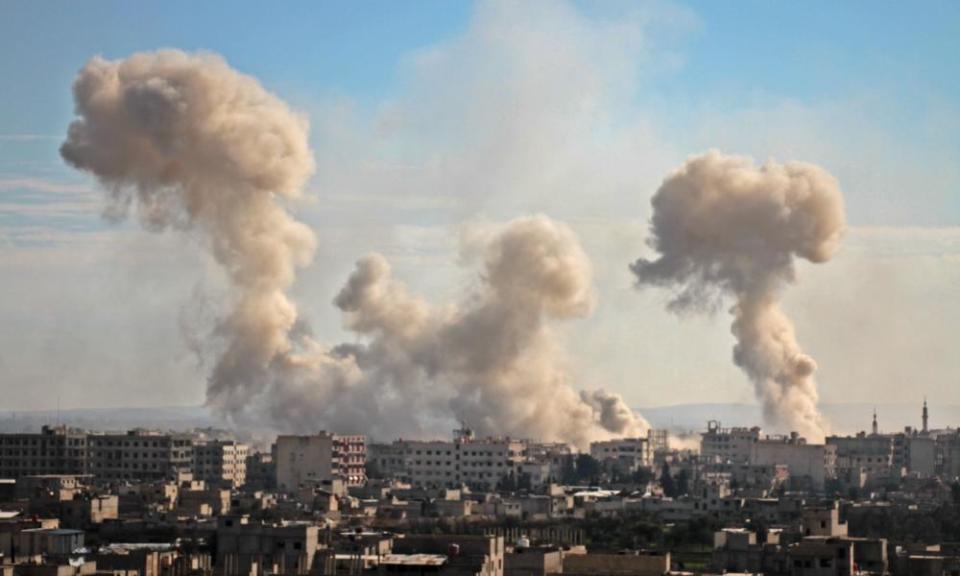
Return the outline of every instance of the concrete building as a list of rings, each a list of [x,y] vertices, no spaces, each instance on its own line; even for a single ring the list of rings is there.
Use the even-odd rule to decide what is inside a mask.
[[[248,446],[244,444],[229,440],[225,441],[207,441],[195,443],[193,447],[193,471],[194,477],[213,486],[218,486],[238,488],[246,483]]]
[[[429,573],[484,576],[503,576],[505,572],[505,552],[503,536],[455,535],[409,535],[393,541],[393,554],[386,556],[380,563],[381,573],[418,574]],[[419,559],[430,560],[424,565],[437,567],[422,572],[422,564],[418,564]]]
[[[413,441],[399,440],[389,445],[377,445],[371,452],[371,462],[383,473],[418,486],[431,487],[451,487],[465,484],[482,489],[492,489],[503,481],[511,478],[518,483],[525,475],[542,479],[550,477],[542,468],[523,466],[528,461],[527,442],[506,438],[492,438],[478,439],[468,430],[457,430],[453,441]]]
[[[248,455],[246,460],[245,473],[246,479],[245,488],[248,490],[274,490],[276,487],[276,468],[273,453],[256,452]]]
[[[590,455],[594,458],[603,463],[624,472],[633,472],[640,468],[648,468],[652,466],[653,460],[653,452],[648,438],[624,438],[590,443]]]
[[[315,484],[319,485],[331,483],[335,478],[343,480],[347,486],[360,486],[365,483],[366,441],[365,436],[344,436],[323,432],[314,435],[306,436],[283,435],[278,437],[275,450],[276,458],[276,485],[279,490],[287,492],[296,492],[302,485]]]
[[[43,555],[48,556],[66,556],[84,546],[85,534],[82,530],[55,528],[34,528],[20,531],[17,537],[17,556],[26,558]]]
[[[861,487],[870,484],[884,483],[900,476],[899,470],[894,465],[894,439],[888,435],[869,434],[862,432],[854,436],[845,437],[835,436],[827,437],[826,444],[836,448],[836,474],[839,479],[850,485]]]
[[[170,543],[123,543],[101,546],[94,557],[99,574],[110,573],[115,575],[135,573],[139,576],[184,576],[210,573],[212,569],[210,555],[205,553],[187,552]]]
[[[80,475],[87,473],[87,436],[85,432],[61,426],[56,427],[44,426],[39,434],[35,433],[0,434],[0,478],[19,478],[24,476],[62,474]]]
[[[265,524],[252,521],[245,517],[228,517],[220,517],[217,528],[217,546],[214,573],[218,576],[261,574],[305,575],[311,572],[317,552],[324,547],[320,541],[320,527],[307,523],[293,523]]]
[[[806,485],[814,491],[824,491],[826,480],[836,477],[836,447],[828,445],[807,444],[805,440],[794,433],[789,436],[781,437],[767,437],[754,443],[749,464],[763,466],[785,465],[789,472],[791,484]]]
[[[146,481],[159,480],[174,476],[179,472],[189,472],[193,465],[193,438],[186,434],[167,434],[139,429],[129,431],[124,434],[90,434],[88,438],[89,453],[88,457],[89,471],[100,480],[116,481],[121,480],[142,480]]]
[[[670,573],[670,553],[656,552],[637,552],[624,554],[603,554],[599,553],[579,554],[564,554],[562,574],[577,576],[659,576]]]
[[[728,428],[722,428],[719,421],[709,421],[706,433],[701,434],[701,446],[700,453],[702,461],[706,463],[720,463],[745,464],[750,463],[754,445],[760,441],[760,427],[744,428],[740,427]]]

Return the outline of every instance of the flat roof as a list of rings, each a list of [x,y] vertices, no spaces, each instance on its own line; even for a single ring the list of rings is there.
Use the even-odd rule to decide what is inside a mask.
[[[385,565],[425,566],[440,566],[446,563],[447,559],[446,555],[426,554],[389,554],[382,557],[380,564]]]

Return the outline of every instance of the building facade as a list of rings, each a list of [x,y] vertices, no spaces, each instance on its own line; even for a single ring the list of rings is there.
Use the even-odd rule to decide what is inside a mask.
[[[277,438],[275,452],[276,486],[281,491],[294,492],[303,486],[329,483],[335,478],[343,480],[347,486],[360,486],[366,482],[365,466],[366,460],[366,440],[364,436],[345,436],[324,432],[307,436],[283,435]]]
[[[87,441],[89,450],[88,455],[89,472],[99,480],[113,481],[130,480],[160,480],[172,477],[181,472],[191,472],[193,465],[193,437],[187,434],[167,434],[144,430],[131,430],[124,434],[90,434]]]
[[[246,481],[247,459],[249,450],[247,445],[230,440],[208,441],[196,443],[193,448],[193,473],[195,478],[201,480],[213,486],[221,486],[237,488],[244,485]]]
[[[62,474],[81,475],[87,473],[88,468],[87,433],[62,426],[54,427],[44,426],[39,434],[31,433],[0,434],[0,478],[20,478],[26,476]]]

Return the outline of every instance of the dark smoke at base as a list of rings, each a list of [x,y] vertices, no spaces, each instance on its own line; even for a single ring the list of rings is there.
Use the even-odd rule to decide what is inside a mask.
[[[309,432],[324,427],[383,436],[422,434],[430,420],[457,417],[486,433],[514,434],[583,444],[592,439],[643,433],[647,425],[616,396],[601,391],[577,394],[566,379],[561,348],[552,333],[552,322],[588,315],[592,306],[591,266],[568,228],[543,217],[517,220],[503,227],[481,249],[486,258],[478,292],[462,306],[432,307],[411,295],[391,277],[386,260],[376,255],[363,258],[335,302],[362,341],[329,349],[314,340],[287,294],[299,268],[310,262],[316,243],[313,232],[288,214],[282,202],[296,200],[314,169],[306,121],[252,78],[235,72],[217,55],[164,51],[134,55],[118,62],[94,58],[81,71],[73,87],[77,116],[60,151],[65,161],[96,176],[108,193],[108,214],[122,218],[133,207],[147,230],[196,231],[230,279],[234,300],[214,331],[224,343],[215,355],[207,391],[207,404],[232,423],[285,431]]]
[[[792,323],[780,307],[781,291],[795,280],[794,258],[803,258],[816,264],[828,261],[837,250],[845,222],[842,196],[835,180],[824,170],[812,164],[793,162],[782,165],[771,162],[757,168],[751,159],[712,152],[692,158],[663,182],[652,200],[653,207],[651,247],[660,254],[656,260],[639,259],[630,266],[639,286],[652,285],[674,288],[676,293],[668,308],[677,313],[713,309],[728,297],[733,299],[734,362],[750,376],[768,422],[779,428],[796,431],[813,441],[823,441],[826,423],[817,408],[818,394],[813,375],[817,363],[799,347]]]

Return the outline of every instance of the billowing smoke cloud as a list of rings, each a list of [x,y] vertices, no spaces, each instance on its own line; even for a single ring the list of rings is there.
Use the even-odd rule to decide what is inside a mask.
[[[218,56],[165,51],[136,55],[121,61],[92,60],[82,69],[74,87],[77,117],[60,152],[69,163],[94,174],[109,192],[111,213],[122,217],[133,205],[147,228],[202,231],[213,255],[226,271],[237,294],[215,331],[222,340],[208,384],[208,403],[234,422],[265,425],[273,429],[308,432],[324,426],[347,432],[367,432],[377,436],[424,433],[454,415],[483,433],[523,435],[582,444],[595,438],[643,433],[647,425],[616,396],[601,392],[578,394],[566,379],[561,348],[550,326],[555,321],[585,316],[593,309],[590,264],[570,230],[543,217],[515,221],[488,238],[479,249],[486,259],[477,291],[460,306],[434,307],[414,297],[391,277],[388,263],[378,254],[362,259],[334,303],[344,312],[346,327],[358,335],[359,342],[328,349],[315,341],[286,294],[299,268],[312,259],[315,235],[286,212],[282,201],[296,198],[314,169],[306,122],[251,78],[235,72]]]
[[[460,305],[435,308],[409,295],[405,287],[392,278],[384,257],[375,254],[362,259],[335,302],[345,312],[346,327],[371,339],[366,345],[349,350],[368,374],[365,386],[379,389],[377,397],[427,398],[439,395],[458,417],[485,435],[505,431],[526,436],[566,440],[581,445],[594,439],[616,436],[633,436],[645,433],[648,425],[617,396],[601,391],[577,393],[567,379],[562,351],[551,325],[555,321],[587,316],[594,306],[590,263],[574,235],[567,227],[542,216],[512,221],[485,240],[480,248],[484,266],[476,288]]]
[[[653,198],[652,237],[649,244],[661,255],[655,260],[638,259],[631,267],[639,285],[673,286],[678,292],[668,306],[675,312],[715,307],[727,295],[734,298],[732,331],[737,340],[733,359],[751,378],[769,423],[796,431],[814,441],[823,440],[825,423],[817,408],[818,395],[813,376],[817,363],[802,351],[796,339],[792,323],[780,307],[781,291],[795,279],[794,260],[799,257],[818,264],[830,259],[838,247],[845,220],[841,193],[834,178],[816,165],[798,163],[754,165],[750,158],[724,155],[713,151],[693,158],[665,180]]]
[[[146,226],[152,229],[176,228],[201,230],[209,241],[212,254],[228,273],[237,293],[231,312],[218,329],[227,341],[209,381],[208,402],[230,413],[240,409],[266,386],[265,369],[273,359],[289,350],[288,333],[297,318],[296,308],[284,293],[294,280],[296,267],[306,264],[313,254],[315,239],[310,229],[292,219],[277,200],[296,198],[315,165],[307,142],[308,124],[277,98],[265,91],[255,80],[232,70],[220,57],[207,54],[195,56],[176,51],[137,54],[120,62],[94,58],[82,69],[73,86],[77,119],[72,123],[60,153],[66,161],[97,176],[110,195],[110,211],[121,216],[132,203]]]

